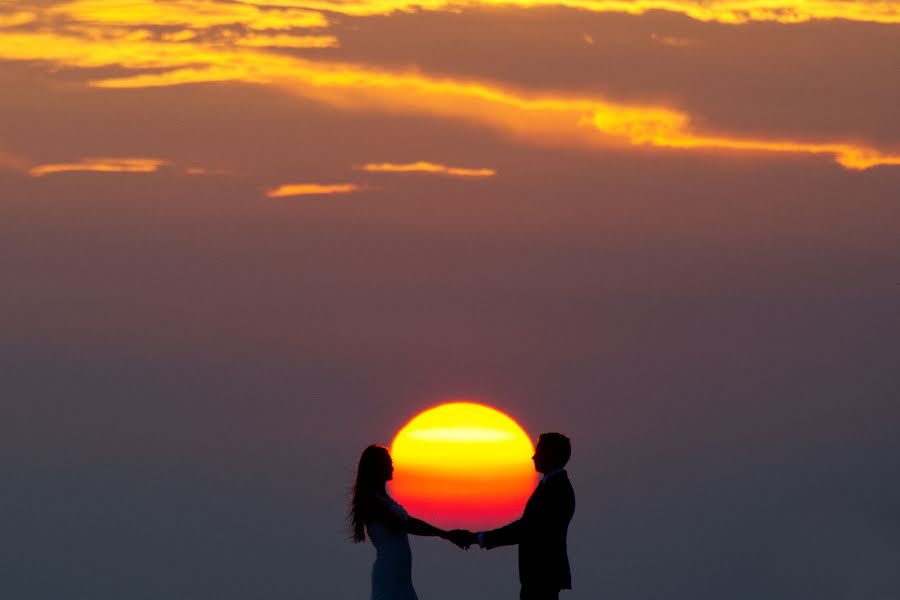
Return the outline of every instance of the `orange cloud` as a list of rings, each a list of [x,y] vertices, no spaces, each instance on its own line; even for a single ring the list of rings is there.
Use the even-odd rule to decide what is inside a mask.
[[[197,38],[197,32],[189,29],[188,29],[162,34],[161,39],[170,42],[181,42],[191,40]]]
[[[634,146],[652,146],[677,149],[703,149],[744,152],[831,155],[838,164],[850,170],[864,170],[877,166],[900,165],[900,153],[883,153],[874,149],[847,143],[816,143],[788,140],[769,140],[735,136],[709,135],[692,132],[686,117],[677,115],[667,118],[643,122],[638,120],[626,122],[612,118],[608,114],[596,113],[588,122],[599,130],[627,137]]]
[[[653,41],[666,46],[678,48],[688,47],[697,45],[697,41],[692,39],[672,36],[661,35],[653,32],[650,37]]]
[[[183,169],[184,174],[194,176],[223,175],[231,175],[232,173],[225,169],[212,169],[204,167],[199,167],[196,166]]]
[[[36,20],[37,16],[34,12],[26,11],[13,11],[12,13],[0,14],[0,28],[14,27],[30,23]]]
[[[294,6],[356,16],[370,16],[417,10],[458,10],[470,8],[504,6],[521,8],[562,7],[594,12],[608,12],[640,15],[653,11],[664,11],[683,14],[698,21],[740,24],[757,21],[770,21],[789,24],[820,20],[842,19],[856,21],[887,23],[900,23],[900,3],[890,0],[875,1],[819,0],[678,0],[290,0],[240,0],[244,4],[263,5]]]
[[[49,7],[46,14],[51,17],[65,17],[76,22],[95,25],[143,26],[179,26],[188,25],[195,28],[204,28],[228,25],[240,25],[256,30],[282,30],[298,28],[319,28],[328,26],[327,18],[320,12],[293,7],[271,8],[262,8],[245,3],[224,2],[213,0],[172,0],[165,2],[154,2],[146,0],[74,0]]]
[[[862,170],[876,166],[900,164],[900,153],[847,142],[816,143],[785,139],[760,139],[738,134],[708,133],[696,130],[689,115],[679,110],[662,106],[620,104],[597,98],[561,94],[533,96],[496,85],[440,78],[433,78],[417,73],[397,73],[363,70],[352,65],[305,65],[288,78],[278,77],[275,82],[300,94],[344,109],[377,110],[400,113],[416,113],[467,120],[484,124],[525,141],[541,145],[564,146],[636,148],[653,147],[686,150],[709,150],[721,152],[745,152],[829,155],[844,168]]]
[[[423,115],[474,122],[497,130],[527,143],[568,147],[640,148],[653,147],[680,150],[704,150],[722,153],[754,152],[826,155],[850,170],[898,164],[900,153],[844,140],[817,142],[773,137],[761,139],[737,132],[705,131],[696,128],[690,114],[665,105],[633,105],[608,101],[602,98],[564,93],[531,94],[497,84],[430,76],[419,72],[382,70],[353,64],[310,60],[255,48],[241,48],[233,41],[225,43],[196,41],[172,42],[150,39],[140,35],[125,36],[112,43],[107,39],[87,38],[46,32],[0,31],[0,60],[45,60],[57,66],[91,68],[114,66],[139,72],[90,82],[97,88],[136,88],[190,83],[235,81],[274,86],[339,109]],[[97,7],[98,3],[85,0],[79,5]],[[194,5],[207,5],[199,0],[191,0]],[[118,7],[131,3],[114,2]],[[116,13],[124,20],[129,15]]]
[[[255,47],[308,48],[330,48],[339,46],[338,40],[335,36],[329,35],[316,35],[318,36],[306,35],[301,36],[282,34],[275,35],[261,34],[253,34],[239,37],[234,41],[238,46]]]
[[[369,172],[407,173],[414,172],[441,174],[461,177],[476,178],[489,177],[496,174],[495,169],[485,168],[478,168],[474,169],[470,168],[450,167],[445,165],[421,161],[410,163],[369,163],[362,166],[362,170]]]
[[[351,183],[331,184],[307,183],[298,183],[294,184],[284,184],[277,187],[266,192],[266,196],[270,198],[277,198],[310,195],[325,195],[344,194],[358,191],[363,188],[356,184]]]
[[[29,174],[36,177],[66,172],[143,173],[149,173],[157,171],[159,167],[168,164],[168,161],[152,158],[86,158],[81,161],[70,163],[59,163],[38,165],[29,169]]]

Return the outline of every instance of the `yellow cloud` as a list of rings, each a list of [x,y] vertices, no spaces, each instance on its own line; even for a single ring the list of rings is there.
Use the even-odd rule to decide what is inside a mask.
[[[761,138],[735,133],[700,131],[693,124],[690,115],[671,107],[614,103],[601,98],[559,93],[531,94],[493,83],[434,77],[417,72],[383,70],[351,64],[310,60],[251,47],[245,48],[232,41],[225,43],[191,40],[174,43],[131,33],[112,43],[102,36],[84,37],[46,32],[7,31],[0,33],[0,60],[45,60],[57,66],[91,68],[117,66],[133,72],[124,76],[93,81],[91,86],[112,88],[135,88],[205,82],[237,81],[278,87],[338,109],[424,115],[479,123],[528,143],[555,146],[639,148],[647,147],[724,152],[756,152],[830,155],[843,167],[860,170],[879,165],[897,165],[900,153],[842,140],[813,143],[797,139]],[[194,4],[207,5],[199,0],[191,0]]]
[[[441,164],[432,163],[424,161],[409,163],[369,163],[362,166],[362,170],[369,172],[378,172],[401,173],[417,172],[441,174],[462,177],[476,178],[489,177],[496,174],[495,169],[485,168],[469,168],[451,167]]]
[[[35,12],[21,10],[8,13],[0,13],[0,28],[14,27],[30,23],[36,20],[37,16]]]
[[[168,161],[152,158],[87,158],[77,162],[45,164],[35,166],[29,169],[29,174],[35,177],[39,177],[51,174],[70,172],[100,172],[109,173],[114,172],[119,173],[123,172],[132,173],[148,173],[157,171],[159,167],[169,163]]]
[[[191,40],[197,38],[197,32],[195,31],[187,29],[169,33],[166,33],[161,36],[161,39],[168,42],[181,42]]]
[[[581,0],[240,0],[243,4],[258,5],[299,6],[306,8],[356,16],[386,15],[395,12],[409,12],[417,9],[430,10],[456,10],[489,6],[530,8],[559,6],[594,12],[609,12],[641,15],[651,11],[664,11],[683,14],[699,21],[741,24],[756,21],[770,21],[784,23],[796,23],[818,20],[842,19],[856,21],[887,23],[900,23],[900,3],[892,0],[859,1],[837,0]]]
[[[769,140],[744,137],[732,137],[700,134],[691,132],[685,119],[664,119],[647,123],[627,123],[611,119],[609,115],[597,113],[589,122],[599,130],[625,136],[636,146],[652,146],[679,149],[705,149],[765,153],[820,154],[831,155],[838,164],[850,170],[865,170],[874,166],[900,165],[900,154],[883,153],[871,148],[844,143],[816,143],[786,140]]]
[[[339,46],[337,38],[331,35],[322,35],[314,36],[310,35],[298,36],[283,34],[274,35],[260,34],[253,34],[237,38],[235,42],[238,46],[255,47],[310,48],[329,48]]]
[[[297,8],[264,9],[253,5],[212,0],[176,0],[160,1],[136,0],[74,0],[47,8],[47,14],[51,17],[65,17],[73,21],[94,25],[189,26],[199,28],[238,24],[257,30],[306,28],[319,28],[328,26],[327,18],[319,12]]]
[[[277,198],[310,195],[325,195],[344,194],[358,191],[363,188],[357,184],[350,183],[332,184],[306,183],[296,183],[294,184],[283,184],[266,192],[266,196],[270,198]]]
[[[300,94],[349,110],[380,110],[401,113],[419,113],[478,122],[530,143],[554,146],[610,147],[631,148],[654,147],[687,150],[711,150],[720,152],[817,154],[830,155],[845,168],[862,170],[876,166],[900,164],[900,154],[857,144],[839,142],[815,143],[784,139],[758,139],[737,134],[712,134],[696,131],[686,113],[663,106],[624,105],[595,98],[565,95],[547,95],[535,96],[484,83],[432,78],[416,73],[396,73],[369,71],[346,65],[319,65],[317,69],[308,65],[293,72],[293,76],[285,79],[278,77],[274,82]]]

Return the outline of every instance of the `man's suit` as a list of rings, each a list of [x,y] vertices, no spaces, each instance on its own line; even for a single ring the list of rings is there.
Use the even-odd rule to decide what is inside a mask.
[[[539,484],[529,499],[520,519],[500,528],[484,533],[484,547],[488,549],[499,546],[519,544],[519,576],[522,587],[522,600],[537,600],[557,598],[560,589],[571,589],[571,575],[567,552],[567,529],[575,508],[574,492],[567,474],[564,470],[552,474]]]

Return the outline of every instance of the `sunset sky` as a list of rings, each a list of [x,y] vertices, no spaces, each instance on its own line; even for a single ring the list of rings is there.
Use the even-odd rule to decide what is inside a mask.
[[[567,600],[886,600],[900,597],[900,187],[900,2],[828,0],[486,0],[0,0],[0,598],[15,600],[367,599],[373,548],[349,543],[343,516],[357,458],[369,443],[389,444],[404,425],[426,408],[457,399],[483,402],[514,418],[530,436],[560,430],[574,440],[570,471],[579,504],[569,533],[574,587]],[[421,600],[516,598],[515,550],[460,551],[443,541],[415,539],[413,576]]]

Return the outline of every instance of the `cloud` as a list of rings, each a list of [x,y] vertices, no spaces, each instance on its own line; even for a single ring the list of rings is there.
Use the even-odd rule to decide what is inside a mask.
[[[807,0],[803,2],[790,0],[686,0],[430,0],[238,0],[245,4],[258,5],[301,6],[306,8],[356,16],[384,15],[399,11],[428,10],[446,10],[457,11],[468,8],[490,7],[499,5],[523,8],[562,7],[594,12],[622,13],[640,15],[653,11],[663,11],[683,14],[693,19],[706,22],[713,21],[730,24],[741,24],[758,21],[769,21],[789,24],[820,20],[842,19],[846,20],[885,23],[900,23],[900,4],[891,1],[879,2],[857,2],[842,0]]]
[[[338,40],[335,36],[329,35],[305,35],[301,36],[282,34],[273,35],[263,34],[252,34],[237,38],[235,43],[240,46],[253,47],[309,48],[331,48],[340,46]]]
[[[34,12],[22,10],[8,13],[0,13],[0,28],[15,27],[30,23],[36,20],[37,16]]]
[[[690,47],[698,44],[697,40],[687,38],[672,36],[661,35],[653,32],[650,37],[653,41],[666,46],[678,48]]]
[[[408,173],[413,172],[430,173],[470,178],[480,178],[493,176],[497,173],[494,169],[486,168],[472,168],[450,167],[445,165],[423,161],[409,163],[367,163],[360,168],[363,170],[369,172]]]
[[[427,75],[417,70],[388,70],[348,63],[317,61],[261,49],[240,47],[236,42],[195,41],[169,42],[132,33],[115,41],[42,31],[11,31],[0,33],[0,60],[44,60],[56,66],[90,68],[117,66],[130,72],[122,76],[94,80],[90,85],[103,88],[138,88],[208,82],[236,81],[277,87],[340,110],[408,114],[465,121],[486,126],[526,143],[547,146],[641,150],[647,148],[724,153],[810,154],[830,156],[845,168],[861,170],[880,165],[900,165],[900,153],[842,139],[819,141],[754,135],[739,132],[702,130],[693,115],[664,104],[633,104],[610,101],[602,97],[565,92],[531,93],[496,83]],[[81,7],[73,13],[87,19],[96,12],[115,26],[140,18],[143,13],[115,12],[100,2],[84,0],[52,8]],[[176,3],[184,10],[218,4],[193,0]],[[164,18],[157,7],[148,9],[150,16],[182,21],[177,11]],[[135,2],[113,2],[110,6],[123,8]],[[199,21],[213,18],[201,11]]]
[[[844,168],[862,170],[876,166],[900,164],[900,154],[858,144],[835,142],[818,143],[786,139],[759,139],[737,133],[709,133],[696,130],[689,114],[666,106],[634,105],[611,102],[604,99],[564,94],[532,95],[486,83],[431,77],[418,73],[374,71],[348,65],[325,65],[308,63],[285,79],[278,77],[277,82],[301,95],[322,101],[340,108],[423,114],[459,119],[484,124],[527,142],[546,146],[624,148],[640,149],[651,147],[684,150],[709,150],[723,152],[830,155]]]
[[[44,164],[31,167],[28,172],[34,177],[40,177],[50,174],[69,172],[133,173],[147,173],[156,172],[160,166],[166,165],[169,161],[153,158],[87,158],[77,162]]]
[[[265,9],[245,3],[222,2],[213,0],[177,0],[165,2],[151,2],[144,0],[74,0],[55,5],[47,9],[47,14],[52,18],[64,17],[76,22],[88,24],[129,26],[139,24],[143,26],[189,26],[197,28],[232,25],[239,25],[255,30],[285,30],[299,28],[320,28],[329,26],[327,18],[320,12],[293,7],[271,8]]]
[[[751,137],[710,135],[692,131],[686,116],[677,114],[663,115],[658,118],[623,120],[598,112],[588,122],[601,131],[625,137],[634,145],[687,150],[709,150],[764,153],[831,155],[838,164],[850,170],[864,170],[877,166],[900,166],[900,154],[884,153],[872,148],[841,142],[821,143],[772,139],[755,139]]]
[[[326,195],[345,194],[355,192],[363,189],[360,185],[352,183],[329,184],[309,183],[294,183],[292,184],[283,184],[266,192],[266,196],[270,198],[276,198],[311,195]]]
[[[196,31],[188,29],[178,30],[178,31],[162,33],[161,39],[168,42],[178,42],[187,41],[195,39],[198,35]]]
[[[192,166],[194,167],[188,167],[183,170],[184,174],[194,176],[226,175],[230,175],[234,174],[226,169],[212,169],[204,167]]]

